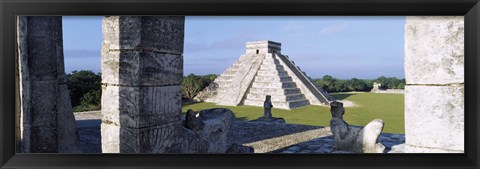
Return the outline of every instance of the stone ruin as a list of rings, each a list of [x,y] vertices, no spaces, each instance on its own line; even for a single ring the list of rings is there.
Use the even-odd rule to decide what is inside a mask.
[[[383,120],[379,119],[375,119],[369,123],[364,127],[351,126],[343,120],[343,116],[345,111],[341,102],[334,101],[330,103],[331,109],[330,109],[332,117],[330,121],[330,128],[332,133],[334,137],[335,147],[336,150],[340,150],[358,153],[384,153],[385,147],[381,143],[377,143],[377,140],[383,129],[384,124]]]
[[[263,99],[268,95],[272,95],[272,103],[274,107],[282,109],[293,109],[308,105],[327,105],[330,100],[328,93],[318,86],[297,66],[285,55],[281,55],[281,43],[270,41],[255,41],[246,43],[246,54],[241,56],[234,64],[227,69],[207,87],[197,95],[194,99],[198,101],[212,102],[221,105],[235,106],[240,105],[263,106]]]
[[[266,98],[264,102],[264,115],[261,117],[255,120],[252,121],[257,122],[264,122],[281,123],[285,123],[285,120],[282,118],[276,118],[272,116],[272,110],[273,106],[271,102],[271,97],[270,95],[266,95]]]
[[[236,144],[228,145],[227,142],[227,137],[232,130],[232,124],[235,119],[233,112],[228,109],[218,108],[213,109],[202,110],[199,112],[194,112],[193,110],[189,109],[186,114],[185,119],[183,123],[184,127],[185,137],[184,135],[185,143],[184,150],[181,152],[188,153],[254,153],[252,148]]]
[[[107,153],[142,153],[197,152],[220,151],[210,149],[208,140],[212,135],[208,134],[202,126],[191,129],[184,127],[181,118],[181,80],[183,76],[183,51],[184,17],[180,16],[169,17],[161,16],[104,16],[103,21],[102,76],[102,152]],[[464,153],[464,27],[463,16],[407,16],[405,27],[405,134],[406,138],[405,153]],[[71,106],[69,99],[64,68],[62,26],[61,16],[17,16],[17,44],[18,72],[17,76],[18,88],[16,94],[19,99],[16,116],[17,151],[25,153],[61,153],[78,152],[77,146],[78,138]],[[261,106],[265,95],[272,94],[272,105],[278,108],[290,109],[308,104],[328,104],[328,95],[324,92],[318,91],[305,74],[289,60],[287,56],[280,54],[280,43],[268,41],[247,42],[247,52],[208,87],[197,99],[231,105],[243,104]],[[250,149],[233,144],[221,149],[227,152],[236,152]],[[338,117],[332,121],[337,125],[347,126],[347,138],[355,130]],[[378,129],[381,121],[373,121],[371,128]],[[339,137],[344,129],[333,132]],[[239,90],[225,91],[226,87]],[[371,125],[367,125],[363,130],[365,132]],[[245,83],[241,83],[240,79],[246,78]],[[204,118],[201,124],[207,125]],[[204,136],[197,133],[203,130]]]
[[[105,16],[103,20],[102,75],[102,104],[101,143],[103,153],[227,153],[249,153],[250,148],[239,145],[227,145],[226,138],[234,118],[233,113],[227,109],[215,109],[203,110],[198,113],[190,111],[184,123],[181,119],[181,84],[183,76],[183,47],[184,17],[179,16],[167,17],[145,16]],[[21,151],[27,153],[47,152],[52,153],[78,153],[78,136],[68,92],[64,68],[62,30],[62,18],[57,16],[35,17],[19,16],[18,21],[17,33],[19,60],[21,108],[17,126],[21,140]]]

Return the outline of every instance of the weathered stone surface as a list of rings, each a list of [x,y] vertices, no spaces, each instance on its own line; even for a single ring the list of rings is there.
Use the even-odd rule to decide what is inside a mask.
[[[176,54],[170,54],[150,52],[132,51],[113,51],[109,52],[104,50],[102,52],[102,83],[116,84],[132,86],[154,86],[177,85],[181,84],[183,75],[183,56]]]
[[[336,101],[334,101],[330,103],[330,108],[331,116],[334,117],[338,118],[343,119],[343,115],[345,114],[345,109],[343,107],[343,103]]]
[[[275,53],[280,53],[281,51],[281,43],[274,42],[270,41],[255,41],[251,42],[246,42],[246,52],[244,52],[248,55],[257,54],[262,54],[273,53],[273,50],[275,50]]]
[[[28,61],[29,73],[29,80],[56,80],[57,78],[58,70],[56,69],[58,63],[56,58],[54,57],[56,53],[56,41],[48,38],[41,38],[28,36],[27,40],[28,44],[28,55],[29,63]]]
[[[217,104],[222,105],[236,106],[236,105],[240,104],[244,97],[257,72],[261,65],[263,59],[265,55],[258,56],[254,55],[247,55],[248,59],[247,59],[242,63],[244,66],[239,67],[230,83],[229,88],[220,98]]]
[[[17,35],[19,66],[21,116],[19,116],[22,143],[22,152],[41,153],[47,152],[50,153],[71,153],[78,152],[77,145],[78,138],[73,114],[70,102],[64,68],[62,28],[62,21],[61,17],[53,16],[20,16],[16,19],[18,20]]]
[[[343,104],[336,101],[330,102],[331,108],[332,119],[330,121],[330,126],[335,142],[335,146],[336,150],[342,150],[354,152],[359,153],[383,153],[386,147],[380,143],[377,143],[378,138],[381,133],[383,129],[384,124],[383,120],[379,119],[374,119],[364,127],[349,126],[342,118],[344,113]]]
[[[405,76],[407,84],[439,84],[464,83],[464,16],[406,16],[405,35]]]
[[[227,141],[231,131],[231,127],[233,122],[235,118],[232,112],[228,109],[219,108],[210,109],[202,110],[199,112],[195,112],[191,110],[188,110],[183,123],[185,132],[183,148],[184,152],[201,153],[225,153],[228,147]]]
[[[314,82],[302,72],[298,66],[295,66],[294,62],[289,59],[288,56],[280,54],[276,54],[274,55],[278,58],[279,64],[283,66],[288,74],[293,77],[292,78],[293,82],[295,82],[302,92],[308,100],[310,104],[323,106],[328,105],[329,101],[331,100],[330,97],[326,91],[323,91],[323,89],[316,86]]]
[[[270,129],[269,132],[274,134],[267,134],[270,135],[277,135],[276,137],[269,137],[266,139],[260,140],[253,142],[249,142],[242,145],[246,146],[250,146],[254,148],[255,153],[266,153],[275,151],[286,147],[304,142],[320,137],[331,135],[330,128],[320,128],[307,130],[291,133],[284,131],[276,131],[272,132],[270,128],[266,129],[266,130]],[[295,127],[301,127],[297,125],[286,124],[260,123],[255,123],[253,124],[271,125],[273,129],[277,127],[279,128],[290,127],[288,128]],[[280,133],[286,133],[282,135],[278,135]],[[290,129],[283,129],[286,130],[292,130]],[[263,137],[261,136],[255,136],[258,137]],[[260,128],[256,130],[261,130]],[[301,149],[300,147],[297,149]],[[312,127],[314,126],[309,126]]]
[[[391,147],[391,151],[387,152],[390,153],[405,153],[405,144],[398,144],[400,145],[396,145]]]
[[[41,126],[46,124],[50,124],[57,127],[57,111],[58,99],[57,101],[58,81],[30,81],[31,90],[24,92],[29,92],[31,99],[29,105],[30,111],[28,109],[30,116],[24,116],[24,123],[30,124],[32,126]]]
[[[185,128],[183,128],[184,135],[183,140],[183,145],[182,152],[185,153],[208,153],[209,151],[209,145],[210,143],[206,140],[202,138],[199,134],[189,129]]]
[[[246,146],[241,145],[236,143],[234,143],[230,145],[226,152],[227,153],[235,154],[244,153],[242,154],[249,153],[254,153],[254,149],[252,147]]]
[[[419,147],[444,149],[462,151],[464,150],[464,88],[462,84],[458,86],[405,86],[405,118],[406,144]],[[414,149],[406,149],[410,151]]]
[[[266,95],[264,103],[264,113],[263,117],[269,118],[273,117],[272,116],[271,110],[273,106],[271,102],[271,97],[270,95]]]
[[[155,126],[154,127],[138,128],[121,127],[114,124],[108,124],[103,122],[101,126],[102,133],[110,133],[107,135],[102,134],[102,153],[157,153],[161,152],[166,153],[177,153],[182,152],[182,142],[183,134],[180,122],[161,125]]]
[[[59,153],[79,153],[80,151],[78,145],[79,137],[72,109],[68,88],[66,84],[59,84],[59,94],[60,94],[57,98],[59,103],[58,108],[57,120],[59,125],[58,130],[58,143]]]
[[[200,115],[199,113],[192,111],[194,110],[189,109],[187,111],[184,123],[184,127],[188,129],[190,129],[194,131],[202,130],[205,126],[205,123],[201,120]]]
[[[120,50],[139,49],[148,51],[152,51],[176,54],[183,54],[184,28],[184,16],[105,16],[103,22],[103,30],[104,39],[103,43],[104,47],[110,50]]]
[[[379,119],[374,120],[368,124],[363,128],[361,127],[349,126],[346,122],[339,118],[332,118],[330,124],[331,130],[334,136],[335,144],[335,149],[340,150],[349,151],[359,153],[383,153],[385,147],[380,143],[376,143],[378,136],[381,132],[383,128],[383,122]]]
[[[58,153],[58,127],[54,121],[53,123],[49,123],[42,125],[37,124],[34,126],[26,126],[25,125],[24,130],[30,130],[29,146],[30,146],[28,149],[30,154],[31,153]]]
[[[218,93],[219,83],[218,85],[217,79],[220,77],[216,77],[218,78],[216,79],[206,87],[194,97],[194,101],[200,102],[203,101],[210,101],[215,98]]]
[[[205,125],[203,129],[197,132],[200,136],[209,142],[209,153],[225,153],[228,147],[227,141],[227,137],[231,131],[231,128],[233,121],[235,118],[234,114],[228,109],[218,108],[213,109],[208,109],[200,111],[200,117]]]
[[[184,16],[167,17],[153,16],[108,16],[103,18],[102,75],[102,80],[104,84],[102,88],[102,152],[113,153],[171,153],[183,151],[183,129],[180,118],[181,110],[181,83],[183,75],[183,48]]]
[[[101,141],[102,153],[120,153],[120,126],[117,125],[112,123],[107,123],[103,121],[102,120],[101,127]]]
[[[112,86],[104,86],[102,92],[102,112],[103,120],[125,127],[138,128],[148,127],[173,122],[180,121],[181,103],[181,86],[149,87],[134,87]]]
[[[436,148],[426,147],[422,147],[410,145],[405,144],[404,147],[405,153],[464,153],[464,151],[461,151],[449,149]]]
[[[62,18],[58,16],[22,16],[22,18],[25,18],[27,26],[26,29],[29,29],[28,34],[25,35],[27,36],[33,37],[48,38],[56,40],[63,39],[62,36]]]

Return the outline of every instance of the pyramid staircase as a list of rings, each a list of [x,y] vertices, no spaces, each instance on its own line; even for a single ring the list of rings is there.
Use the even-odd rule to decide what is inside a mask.
[[[195,97],[195,101],[200,101],[213,102],[219,105],[235,106],[240,105],[262,106],[267,94],[271,96],[271,100],[274,108],[287,109],[293,109],[308,105],[327,105],[331,99],[327,92],[323,90],[314,83],[310,77],[309,77],[285,55],[280,54],[280,43],[269,41],[258,41],[254,42],[247,42],[247,49],[246,54],[241,56],[233,65],[228,68],[207,87]]]
[[[250,105],[254,106],[263,105],[266,95],[271,95],[272,103],[273,107],[277,108],[286,109],[292,109],[308,105],[310,104],[295,82],[293,82],[292,78],[284,69],[284,68],[275,57],[274,55],[267,55],[264,59],[247,94],[245,99],[243,103],[245,105]]]

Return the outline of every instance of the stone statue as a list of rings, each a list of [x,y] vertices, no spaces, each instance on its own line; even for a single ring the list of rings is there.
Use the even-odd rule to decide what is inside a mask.
[[[264,116],[257,119],[251,121],[256,122],[260,122],[277,123],[285,123],[285,120],[282,118],[276,118],[272,116],[272,112],[271,111],[273,107],[271,100],[271,96],[270,95],[266,95],[266,98],[264,102]]]
[[[271,110],[273,106],[271,102],[271,97],[270,95],[266,95],[266,98],[264,102],[264,116],[262,117],[271,118],[272,118],[272,115]]]
[[[330,109],[332,117],[333,118],[338,118],[343,119],[343,115],[345,114],[345,109],[343,107],[343,103],[336,101],[334,101],[330,103]]]
[[[203,121],[200,118],[200,113],[195,112],[191,109],[189,109],[188,111],[187,109],[186,117],[184,123],[184,127],[195,131],[201,130],[203,129],[205,125]]]
[[[184,123],[184,137],[185,141],[183,146],[186,150],[183,152],[192,153],[225,153],[229,147],[227,144],[227,137],[229,132],[231,132],[231,128],[235,117],[232,111],[228,109],[218,108],[211,109],[207,109],[196,112],[192,110],[187,110],[186,117]]]
[[[374,119],[364,127],[351,126],[346,123],[343,119],[344,109],[342,103],[336,101],[330,102],[332,118],[330,121],[330,128],[332,133],[334,137],[335,146],[336,150],[340,150],[349,151],[357,153],[384,153],[385,147],[381,143],[377,143],[377,140],[383,129],[384,124],[383,120],[379,119]]]

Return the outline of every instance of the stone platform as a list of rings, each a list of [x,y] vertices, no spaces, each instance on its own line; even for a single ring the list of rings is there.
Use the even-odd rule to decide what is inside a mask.
[[[350,153],[342,151],[335,151],[333,140],[329,127],[310,126],[306,125],[273,123],[265,122],[239,121],[234,121],[232,128],[233,130],[228,137],[228,144],[236,143],[253,147],[256,153]],[[94,111],[90,112],[85,112],[75,113],[78,131],[80,136],[80,148],[83,153],[101,153],[101,136],[100,132],[101,116],[100,111]],[[385,153],[403,153],[402,146],[405,142],[405,135],[397,134],[382,133],[379,138],[379,142],[385,145],[386,149]],[[392,152],[392,146],[400,147]]]

